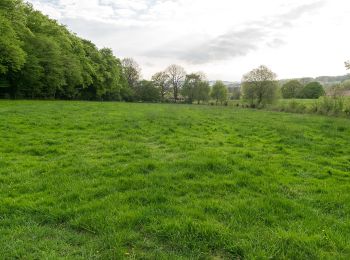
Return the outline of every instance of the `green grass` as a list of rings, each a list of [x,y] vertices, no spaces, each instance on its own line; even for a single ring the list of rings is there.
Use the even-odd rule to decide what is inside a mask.
[[[75,102],[18,101],[1,101],[0,106],[0,243],[1,259],[230,259],[272,258],[277,259],[350,259],[350,120],[312,115],[293,114],[223,107],[206,106]]]

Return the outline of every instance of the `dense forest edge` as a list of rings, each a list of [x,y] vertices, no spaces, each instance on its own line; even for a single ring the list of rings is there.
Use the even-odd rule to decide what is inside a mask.
[[[0,5],[0,50],[1,54],[0,61],[0,89],[2,97],[13,98],[74,99],[95,100],[120,100],[127,99],[130,94],[127,80],[122,71],[121,61],[113,55],[112,50],[107,48],[99,49],[91,42],[80,38],[64,26],[33,9],[32,5],[19,0],[1,0]]]

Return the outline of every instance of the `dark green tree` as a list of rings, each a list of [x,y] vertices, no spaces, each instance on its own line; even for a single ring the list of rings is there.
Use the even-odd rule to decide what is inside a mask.
[[[183,85],[181,90],[181,94],[186,98],[187,102],[191,104],[196,100],[199,105],[201,101],[207,101],[209,100],[210,88],[209,83],[205,80],[205,76],[201,74],[197,73],[191,73],[193,74],[186,75],[185,81]]]
[[[302,88],[301,92],[300,90],[299,98],[308,99],[317,99],[325,94],[325,91],[322,85],[318,82],[310,82]]]
[[[195,74],[188,74],[190,75],[186,75],[184,84],[183,85],[181,90],[181,94],[185,97],[187,102],[191,104],[192,104],[196,97],[196,93],[198,90],[198,85],[200,84],[201,80],[199,75]]]
[[[138,83],[136,87],[136,97],[137,101],[154,102],[160,101],[160,94],[159,90],[152,81],[143,80],[139,82]]]

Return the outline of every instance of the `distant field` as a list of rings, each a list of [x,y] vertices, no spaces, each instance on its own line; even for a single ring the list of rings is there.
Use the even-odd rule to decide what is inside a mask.
[[[318,101],[316,100],[318,99],[279,99],[278,102],[279,103],[281,104],[291,102],[293,101],[307,105],[310,105]]]
[[[285,99],[281,98],[276,101],[277,106],[279,104],[285,104],[291,102],[295,102],[306,105],[311,105],[320,100],[316,99]],[[238,103],[242,103],[242,101],[238,100],[231,100],[230,102],[229,100],[229,104],[234,106],[235,105]],[[350,97],[346,97],[348,96],[344,97],[343,96],[344,102],[350,102]]]
[[[0,101],[0,250],[2,259],[215,259],[271,258],[276,259],[350,259],[350,120],[312,115],[293,114],[233,108],[229,107],[85,102],[7,101]]]

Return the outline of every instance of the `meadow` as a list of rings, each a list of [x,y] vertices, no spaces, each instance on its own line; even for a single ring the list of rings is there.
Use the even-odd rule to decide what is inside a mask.
[[[218,106],[47,101],[0,101],[0,250],[2,259],[257,259],[350,259],[350,119],[327,117],[318,115],[294,114]]]

